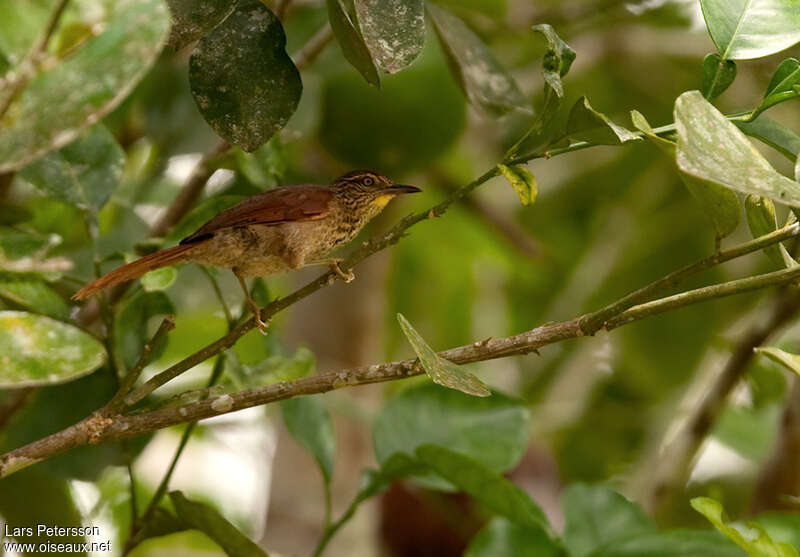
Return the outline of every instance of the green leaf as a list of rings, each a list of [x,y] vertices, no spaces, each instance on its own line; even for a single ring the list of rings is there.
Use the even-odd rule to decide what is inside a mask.
[[[548,48],[543,59],[543,75],[546,83],[556,94],[560,99],[564,94],[563,85],[561,80],[567,73],[576,57],[576,53],[567,43],[563,41],[549,24],[532,25],[532,30],[543,34],[548,44]]]
[[[237,4],[237,0],[166,0],[172,15],[172,22],[168,45],[175,50],[179,50],[198,39],[214,28],[233,12]]]
[[[285,400],[280,403],[283,419],[288,431],[298,443],[311,453],[319,466],[326,484],[330,483],[333,474],[335,453],[335,440],[332,422],[329,414],[319,397],[302,396]]]
[[[117,308],[114,318],[114,324],[112,333],[114,346],[113,352],[120,360],[119,364],[125,369],[129,369],[134,366],[141,356],[144,346],[151,339],[148,330],[148,323],[152,317],[159,315],[167,315],[175,313],[175,309],[171,301],[163,291],[146,292],[140,291],[125,300]],[[152,360],[156,359],[159,355],[154,353]]]
[[[252,557],[256,556],[267,557],[267,553],[245,535],[208,504],[189,500],[179,491],[173,491],[168,494],[179,518],[190,527],[202,532],[221,546],[230,557]]]
[[[758,139],[776,150],[793,162],[797,159],[798,154],[800,154],[800,136],[793,130],[780,123],[765,116],[761,115],[755,120],[748,122],[736,122],[735,125],[747,135]]]
[[[790,353],[774,347],[756,347],[755,351],[766,356],[770,359],[784,366],[791,371],[799,375],[800,375],[800,356]]]
[[[406,319],[402,314],[398,313],[397,317],[402,330],[418,357],[420,362],[431,380],[440,385],[475,396],[484,397],[490,396],[491,392],[487,386],[476,377],[459,366],[439,356],[425,341]]]
[[[0,311],[0,388],[12,388],[30,386],[39,386],[67,382],[88,374],[100,367],[107,360],[104,346],[90,335],[73,326],[46,317],[18,311]]]
[[[596,549],[620,539],[653,533],[657,531],[655,524],[644,514],[640,508],[606,485],[588,485],[579,483],[568,486],[561,496],[562,505],[566,524],[563,536],[564,543],[571,557],[583,557],[589,555]]]
[[[476,398],[429,383],[425,383],[402,391],[388,400],[375,421],[373,432],[376,457],[379,463],[385,463],[393,454],[400,453],[412,454],[422,444],[437,444],[477,459],[496,473],[505,473],[519,462],[527,447],[530,423],[530,415],[526,407],[519,402],[496,392],[490,398]]]
[[[125,154],[111,133],[102,125],[97,125],[89,129],[86,133],[58,151],[53,152],[32,164],[25,167],[19,174],[23,178],[47,194],[78,207],[96,213],[103,207],[120,181],[125,162]]]
[[[167,266],[144,274],[140,279],[141,284],[145,291],[150,292],[161,290],[165,290],[171,286],[175,281],[177,277],[177,269],[173,266]]]
[[[731,60],[722,60],[717,53],[707,54],[703,61],[703,79],[701,90],[704,97],[710,101],[716,98],[729,87],[736,77],[737,70],[735,62]]]
[[[343,0],[327,0],[328,14],[331,27],[334,35],[341,48],[345,58],[364,78],[371,86],[380,87],[380,78],[374,61],[355,19],[343,4]]]
[[[417,458],[432,469],[435,473],[469,495],[488,509],[518,524],[530,527],[540,527],[552,538],[553,534],[545,515],[539,506],[521,489],[477,460],[442,447],[434,445],[422,445],[415,452]]]
[[[423,0],[354,0],[358,23],[364,39],[373,59],[380,68],[391,74],[401,70],[413,62],[421,52],[425,39],[425,31],[424,4]]]
[[[688,530],[675,530],[665,532],[649,534],[625,539],[614,542],[592,553],[590,557],[699,557],[743,557],[743,552],[735,545],[716,532],[710,531]]]
[[[745,209],[748,225],[754,239],[770,233],[777,229],[777,223],[775,209],[773,202],[768,198],[748,194],[745,199]],[[797,265],[791,256],[783,245],[779,243],[763,248],[764,253],[778,266],[788,268]]]
[[[676,156],[675,155],[677,144],[674,142],[661,136],[657,135],[643,114],[636,110],[631,110],[631,119],[635,128],[643,133],[646,138],[650,140],[663,151],[672,157]]]
[[[533,174],[527,168],[518,165],[514,165],[510,167],[503,164],[498,164],[497,167],[519,196],[522,205],[530,205],[535,201],[538,191],[537,183]]]
[[[259,1],[245,1],[222,23],[198,42],[189,62],[189,77],[192,94],[203,117],[220,136],[250,152],[267,142],[273,134],[284,126],[297,107],[301,96],[302,86],[299,72],[285,50],[286,38],[281,23],[269,9]]]
[[[675,104],[675,118],[678,136],[677,162],[680,169],[694,177],[713,182],[732,189],[765,197],[793,206],[800,206],[800,184],[776,172],[764,158],[737,128],[732,124],[697,91],[691,91],[680,95]]]
[[[464,557],[561,557],[565,554],[560,547],[540,528],[519,525],[499,517],[495,517],[471,540],[470,544],[464,553]]]
[[[794,0],[700,0],[703,14],[710,34],[723,60],[750,59],[762,57],[782,51],[800,41],[800,14]]]
[[[64,321],[69,318],[69,306],[62,297],[49,287],[45,281],[37,277],[7,273],[0,273],[0,297],[10,301],[34,313],[38,313]]]
[[[795,84],[800,83],[800,62],[794,58],[788,58],[783,60],[776,70],[768,86],[764,95],[764,99],[776,94],[792,91]]]
[[[714,526],[720,532],[742,548],[752,557],[796,557],[800,555],[797,550],[788,544],[773,541],[762,527],[756,523],[748,523],[746,535],[741,532],[736,528],[727,524],[727,518],[724,513],[724,509],[720,503],[707,497],[695,497],[690,502],[692,507],[698,512],[707,518]]]
[[[570,112],[567,125],[567,135],[571,138],[578,141],[585,141],[593,144],[608,145],[618,145],[630,141],[640,139],[638,135],[623,127],[616,124],[603,114],[594,110],[589,103],[588,99],[584,96],[577,101]]]
[[[569,70],[576,55],[573,49],[562,40],[548,23],[531,27],[536,32],[542,33],[548,42],[548,48],[543,58],[542,71],[544,80],[543,89],[543,101],[540,109],[533,119],[532,125],[507,153],[513,155],[520,151],[529,152],[543,144],[552,133],[554,120],[562,101],[564,94],[562,78]]]
[[[166,39],[169,25],[168,9],[162,0],[122,0],[108,4],[110,17],[103,25],[103,32],[89,40],[72,55],[34,77],[0,122],[0,173],[18,169],[48,152],[70,143],[79,133],[116,107],[128,94],[154,62]]]
[[[494,57],[482,40],[460,19],[447,11],[428,3],[426,7],[431,18],[440,41],[448,59],[449,66],[466,96],[473,105],[480,107],[493,114],[502,114],[512,110],[530,111],[529,105],[513,79]]]
[[[168,555],[200,557],[222,557],[226,555],[222,547],[205,534],[197,530],[190,529],[146,539],[139,544],[129,553],[129,557],[152,557],[162,555]]]

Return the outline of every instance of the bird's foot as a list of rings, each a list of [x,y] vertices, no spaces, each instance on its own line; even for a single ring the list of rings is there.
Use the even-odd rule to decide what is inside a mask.
[[[330,261],[330,267],[346,284],[351,282],[356,278],[351,268],[346,271],[346,272],[341,268],[340,263],[344,260],[340,259],[335,259]]]
[[[261,334],[265,336],[268,334],[268,330],[271,320],[262,320],[260,316],[260,308],[256,307],[252,308],[256,326]]]

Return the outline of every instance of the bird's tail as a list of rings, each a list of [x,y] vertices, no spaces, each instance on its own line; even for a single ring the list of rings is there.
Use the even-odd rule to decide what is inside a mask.
[[[137,278],[148,272],[183,260],[185,252],[196,246],[189,244],[184,244],[161,250],[145,256],[128,264],[119,267],[113,270],[83,287],[73,295],[72,299],[78,300],[87,298],[96,292],[116,284]]]

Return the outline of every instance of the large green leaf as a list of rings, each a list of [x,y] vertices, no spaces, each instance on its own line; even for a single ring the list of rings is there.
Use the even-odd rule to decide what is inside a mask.
[[[66,382],[91,373],[105,362],[106,354],[103,345],[90,335],[73,326],[46,317],[23,312],[0,310],[0,388],[47,385]]]
[[[333,33],[339,44],[346,59],[364,78],[371,85],[380,87],[380,77],[368,47],[355,19],[355,15],[350,13],[343,3],[344,0],[327,0],[329,20]]]
[[[281,402],[281,408],[283,419],[288,431],[295,439],[299,443],[311,453],[319,466],[326,484],[330,483],[333,474],[335,453],[335,440],[332,422],[329,414],[319,397],[303,396],[289,399]]]
[[[490,396],[491,392],[487,386],[475,376],[457,365],[439,356],[425,341],[422,337],[411,325],[402,314],[397,314],[398,321],[405,335],[418,357],[420,362],[431,380],[440,385],[463,392],[470,395],[482,397]]]
[[[423,0],[354,0],[358,23],[365,42],[373,58],[379,67],[389,73],[396,73],[410,64],[420,53],[424,44],[426,31]]]
[[[583,557],[615,540],[652,533],[656,531],[656,525],[643,513],[640,508],[607,486],[601,485],[571,484],[562,494],[561,498],[566,524],[563,539],[571,557]]]
[[[530,110],[529,106],[514,80],[494,57],[482,40],[460,19],[449,12],[429,3],[426,8],[432,19],[438,36],[447,55],[451,70],[456,77],[463,91],[472,104],[495,114],[501,114],[515,109]]]
[[[564,552],[546,533],[543,529],[536,527],[522,526],[500,517],[495,517],[474,537],[464,553],[464,557],[562,557]]]
[[[80,137],[58,151],[52,152],[34,163],[25,167],[20,173],[23,178],[47,194],[81,208],[96,212],[100,210],[109,198],[120,180],[125,162],[125,154],[111,133],[102,125],[96,125]]]
[[[708,30],[723,60],[750,59],[767,56],[786,49],[800,41],[800,11],[795,0],[701,0],[700,2]]]
[[[431,468],[435,473],[472,497],[488,509],[506,518],[515,523],[530,527],[539,527],[552,536],[552,532],[544,512],[524,491],[502,476],[475,459],[436,445],[423,445],[416,450],[415,454],[420,461]]]
[[[169,12],[163,0],[122,0],[109,4],[109,18],[104,25],[103,32],[89,40],[72,55],[34,77],[0,122],[0,172],[15,170],[51,151],[69,143],[84,129],[93,124],[119,104],[154,62],[166,39],[169,25]]]
[[[69,306],[66,301],[40,278],[34,276],[9,273],[0,273],[0,297],[17,304],[27,310],[61,320],[67,320],[69,316]]]
[[[259,1],[245,1],[227,19],[199,41],[190,59],[189,77],[192,94],[202,115],[213,129],[226,140],[250,152],[267,142],[273,134],[284,126],[297,107],[303,89],[299,72],[285,50],[286,38],[281,23],[269,9]]]
[[[187,499],[180,491],[173,491],[168,494],[179,518],[188,526],[204,533],[222,547],[230,557],[267,557],[267,553],[246,536],[208,504]]]
[[[740,191],[770,198],[781,203],[800,207],[800,184],[776,172],[736,126],[731,123],[697,91],[691,91],[683,94],[676,100],[674,113],[678,135],[677,162],[680,169],[690,175]]]
[[[699,557],[745,557],[745,553],[734,544],[716,532],[692,530],[677,530],[631,537],[614,542],[592,553],[590,557]]]
[[[211,30],[233,12],[237,4],[237,0],[166,0],[172,15],[172,22],[169,40],[169,47],[178,50],[198,39]]]
[[[691,500],[692,507],[708,519],[714,526],[720,532],[742,548],[752,557],[796,557],[800,554],[797,549],[788,544],[772,540],[765,530],[756,523],[748,523],[745,534],[727,523],[727,518],[720,503],[707,497],[698,497]]]
[[[429,383],[425,383],[400,392],[386,403],[376,421],[373,429],[376,457],[381,464],[396,453],[412,454],[417,447],[424,444],[434,444],[446,447],[477,459],[494,471],[500,473],[506,472],[520,460],[527,446],[530,417],[528,410],[520,403],[499,393],[487,398],[476,398]]]

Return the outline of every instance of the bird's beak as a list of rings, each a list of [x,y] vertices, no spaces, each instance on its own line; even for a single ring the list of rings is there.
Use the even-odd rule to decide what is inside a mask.
[[[398,184],[392,184],[392,185],[384,189],[385,193],[390,194],[396,195],[413,193],[417,193],[422,191],[421,189],[415,186],[410,185]]]

